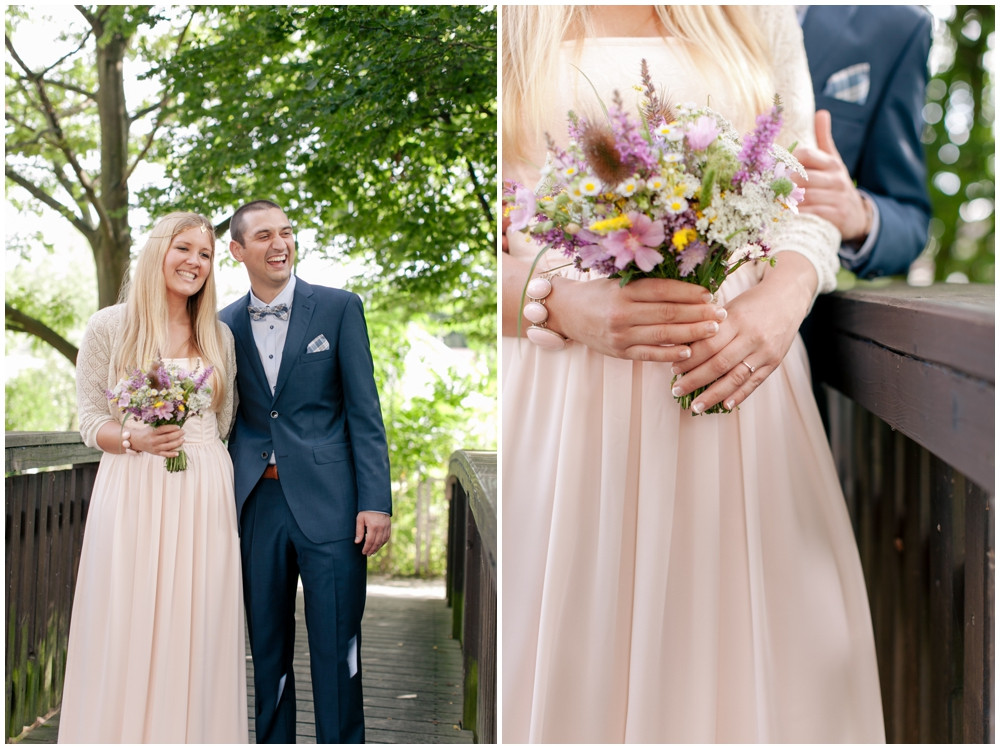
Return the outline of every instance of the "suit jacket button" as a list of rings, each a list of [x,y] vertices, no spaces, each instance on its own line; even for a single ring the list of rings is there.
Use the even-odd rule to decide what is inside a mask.
[[[279,414],[278,413],[277,411],[273,411],[269,414],[272,419],[277,418]]]
[[[261,454],[261,458],[263,459],[267,459],[268,457],[268,453],[266,452],[262,452]]]

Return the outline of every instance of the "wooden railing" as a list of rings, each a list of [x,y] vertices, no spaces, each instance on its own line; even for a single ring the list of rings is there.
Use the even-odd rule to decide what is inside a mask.
[[[6,637],[5,674],[6,737],[13,737],[55,708],[61,700],[70,614],[85,520],[100,453],[83,446],[77,433],[6,433],[5,504]],[[60,471],[17,473],[52,466],[68,466]]]
[[[814,373],[823,380],[831,443],[855,529],[869,593],[879,662],[887,736],[890,742],[992,743],[995,739],[994,587],[995,583],[994,286],[944,285],[922,288],[895,284],[834,294],[817,301],[812,343]]]
[[[446,488],[449,504],[447,590],[448,602],[453,611],[453,635],[462,642],[465,668],[464,728],[473,730],[477,743],[496,743],[497,679],[497,453],[462,451],[452,454]]]

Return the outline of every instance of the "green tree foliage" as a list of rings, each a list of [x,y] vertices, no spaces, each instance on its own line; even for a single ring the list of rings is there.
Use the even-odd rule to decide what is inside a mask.
[[[19,211],[55,215],[79,232],[92,248],[99,298],[80,314],[44,292],[48,279],[38,275],[7,284],[7,330],[31,334],[73,360],[83,321],[96,307],[112,303],[127,272],[131,237],[167,210],[200,210],[225,230],[233,208],[251,197],[268,197],[283,203],[299,230],[302,249],[359,260],[369,271],[355,290],[364,295],[390,440],[397,497],[395,568],[423,572],[439,570],[438,529],[424,521],[441,510],[440,470],[452,449],[495,446],[495,428],[496,150],[496,9],[468,6],[76,6],[76,20],[38,32],[39,8],[10,6],[6,14],[6,165],[8,203]],[[405,391],[408,323],[475,345],[484,364],[458,375],[442,373],[437,389],[415,397]],[[28,414],[52,403],[37,388],[59,390],[52,382],[22,378],[9,384],[10,427],[26,429]],[[8,242],[8,255],[31,257],[52,241],[44,231]],[[64,428],[63,418],[47,428]]]
[[[995,277],[995,182],[994,81],[987,65],[988,57],[994,54],[995,6],[952,6],[953,10],[946,23],[939,26],[932,55],[932,78],[928,84],[924,139],[928,161],[932,207],[929,254],[935,260],[935,279],[964,278],[976,282],[994,283]]]
[[[214,9],[192,46],[165,62],[159,73],[168,81],[181,128],[175,129],[169,186],[144,192],[148,206],[189,205],[214,213],[253,197],[268,197],[282,204],[300,228],[315,230],[318,244],[335,253],[364,257],[369,285],[386,293],[368,296],[370,304],[388,304],[399,313],[433,309],[465,333],[495,343],[496,218],[492,209],[496,193],[496,10],[467,6],[237,6]]]
[[[156,152],[157,134],[169,118],[162,100],[125,101],[125,67],[137,59],[159,57],[169,49],[181,46],[192,11],[168,17],[147,6],[77,6],[77,23],[58,30],[54,39],[42,37],[52,29],[35,25],[37,9],[9,5],[5,18],[5,172],[8,202],[20,212],[52,212],[77,231],[88,243],[95,263],[100,307],[113,303],[128,275],[131,241],[129,182],[135,170]],[[75,363],[75,346],[65,338],[66,330],[50,317],[37,318],[7,301],[5,328],[40,337]],[[159,31],[152,37],[147,33],[155,26]]]
[[[426,576],[444,574],[448,510],[443,489],[449,456],[457,449],[496,450],[496,423],[495,358],[468,353],[466,364],[444,363],[439,341],[435,347],[427,347],[430,334],[410,331],[394,316],[385,311],[375,311],[368,320],[371,337],[404,342],[395,347],[373,347],[384,421],[389,445],[394,502],[393,537],[385,549],[372,560],[373,570],[389,573]],[[424,382],[414,392],[413,385],[415,375]]]

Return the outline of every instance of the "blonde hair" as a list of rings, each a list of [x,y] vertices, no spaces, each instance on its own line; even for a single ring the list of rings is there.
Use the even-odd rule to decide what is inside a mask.
[[[164,260],[173,239],[180,233],[193,228],[201,228],[209,232],[213,247],[216,239],[214,228],[209,220],[197,213],[173,212],[160,219],[153,228],[146,243],[140,252],[131,282],[124,285],[118,299],[127,305],[123,330],[112,359],[118,377],[128,376],[136,367],[147,367],[169,349],[167,292],[163,271]],[[225,349],[216,310],[217,304],[213,260],[202,288],[188,299],[187,308],[191,321],[193,345],[205,364],[214,367],[210,380],[213,397],[213,407],[220,408],[226,396],[227,379]]]
[[[558,46],[562,40],[576,38],[581,45],[584,38],[595,36],[589,6],[529,6],[507,5],[503,7],[502,32],[502,143],[505,162],[512,163],[525,157],[528,145],[541,135],[546,104],[550,100],[553,83],[557,78]],[[739,106],[749,112],[762,112],[769,108],[775,94],[766,43],[743,8],[738,6],[654,5],[664,35],[681,39],[693,63],[703,67],[712,66],[724,73],[740,96]]]

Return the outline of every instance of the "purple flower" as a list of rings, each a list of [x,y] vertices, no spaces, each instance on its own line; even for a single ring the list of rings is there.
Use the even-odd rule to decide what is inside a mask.
[[[630,228],[612,232],[601,241],[602,245],[615,259],[615,266],[619,269],[625,268],[629,262],[634,262],[643,272],[650,272],[664,257],[655,248],[663,244],[665,237],[663,224],[637,212],[629,212],[628,217],[632,224]]]
[[[536,199],[534,193],[529,189],[522,186],[518,186],[515,192],[515,203],[509,214],[511,221],[510,228],[515,231],[522,231],[526,228],[536,212]]]
[[[198,391],[202,389],[212,373],[215,367],[211,367],[204,368],[197,376],[194,380],[194,389]]]
[[[601,264],[612,257],[603,247],[598,244],[589,244],[578,248],[576,252],[580,259],[580,267],[588,269],[597,265]]]
[[[704,261],[708,254],[709,250],[709,246],[701,241],[695,241],[688,245],[687,248],[678,255],[679,262],[678,267],[682,277],[686,277],[692,273],[700,263]]]
[[[770,112],[762,114],[757,117],[755,130],[746,137],[738,158],[741,166],[734,176],[734,182],[740,184],[755,174],[768,170],[775,162],[770,152],[771,147],[780,131],[782,122],[780,106],[773,106]]]
[[[714,119],[708,115],[703,115],[696,120],[688,129],[686,133],[687,142],[690,148],[696,151],[701,151],[707,149],[710,144],[718,137],[720,131]]]

